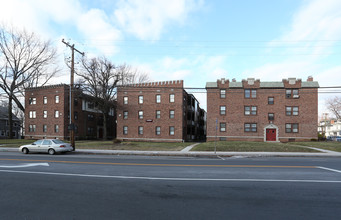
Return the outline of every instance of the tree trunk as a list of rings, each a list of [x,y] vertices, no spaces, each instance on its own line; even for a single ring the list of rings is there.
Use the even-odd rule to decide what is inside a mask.
[[[107,114],[103,113],[103,140],[107,140]]]
[[[9,96],[8,111],[8,118],[9,132],[9,136],[8,134],[9,139],[13,139],[13,134],[12,136],[13,129],[13,125],[12,110],[12,95]]]

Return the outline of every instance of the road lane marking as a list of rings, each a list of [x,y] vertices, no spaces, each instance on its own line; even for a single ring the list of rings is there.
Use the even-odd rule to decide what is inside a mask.
[[[6,170],[0,170],[0,172],[11,173],[34,174],[46,175],[67,176],[83,177],[100,178],[123,179],[129,179],[148,180],[152,180],[175,181],[205,181],[228,182],[285,182],[308,183],[341,183],[341,179],[340,181],[336,180],[308,180],[300,179],[296,180],[292,179],[217,179],[211,178],[213,179],[205,178],[182,178],[160,177],[152,177],[130,176],[119,176],[99,175],[83,174],[61,173],[44,172],[30,171],[26,171]]]
[[[341,170],[331,169],[332,168],[320,167],[320,166],[316,168],[318,168],[326,170],[335,172],[340,173],[341,173]]]
[[[158,166],[179,167],[222,167],[243,168],[316,168],[316,166],[294,166],[274,165],[210,165],[182,164],[154,164],[134,163],[120,163],[100,162],[92,162],[72,161],[65,161],[45,160],[41,160],[21,159],[0,159],[1,160],[20,161],[39,162],[60,163],[84,164],[107,165],[111,165],[132,166]]]
[[[22,168],[27,167],[42,166],[49,166],[49,164],[47,163],[29,163],[29,164],[13,165],[0,165],[0,168]]]

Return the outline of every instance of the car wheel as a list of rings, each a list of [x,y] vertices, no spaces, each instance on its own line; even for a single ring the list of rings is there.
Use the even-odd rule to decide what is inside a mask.
[[[22,151],[22,153],[27,154],[29,153],[29,150],[27,148],[23,148]]]
[[[55,154],[55,150],[53,149],[49,149],[48,152],[50,155],[54,155]]]

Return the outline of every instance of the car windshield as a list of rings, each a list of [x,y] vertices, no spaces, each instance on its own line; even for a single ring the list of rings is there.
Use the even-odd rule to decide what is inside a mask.
[[[51,140],[56,144],[60,144],[65,143],[63,141],[59,140]]]

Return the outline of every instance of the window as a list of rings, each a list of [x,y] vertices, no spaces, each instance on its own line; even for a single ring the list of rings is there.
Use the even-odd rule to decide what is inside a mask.
[[[88,114],[87,118],[88,116],[88,121],[92,121],[94,119],[94,115],[92,114]]]
[[[159,94],[157,95],[156,96],[156,103],[161,103],[161,95]]]
[[[128,126],[123,126],[123,134],[126,135],[128,134]]]
[[[128,97],[124,96],[126,97],[123,97],[123,104],[128,104]]]
[[[160,110],[156,110],[156,118],[159,119],[160,119],[161,115],[161,111]]]
[[[220,123],[220,132],[225,132],[226,130],[226,123]]]
[[[59,125],[55,125],[55,133],[58,133],[59,131]]]
[[[47,97],[45,95],[43,98],[43,104],[47,104]]]
[[[244,92],[244,97],[247,98],[256,98],[257,94],[257,90],[255,89],[245,89]]]
[[[226,115],[226,106],[220,106],[220,115]]]
[[[297,89],[286,89],[286,98],[299,98],[299,90]]]
[[[59,96],[57,96],[59,95],[55,96],[55,103],[59,103]]]
[[[44,110],[43,113],[43,118],[47,118],[47,110]]]
[[[174,126],[170,126],[169,129],[169,133],[170,135],[174,135],[175,134],[175,130]]]
[[[76,110],[74,113],[74,119],[77,120],[78,120],[78,112]]]
[[[255,123],[245,123],[244,126],[244,131],[247,132],[257,132],[257,124]]]
[[[143,128],[144,127],[140,126],[138,128],[138,133],[139,135],[143,135]]]
[[[87,133],[91,135],[92,134],[94,134],[94,128],[92,127],[88,127],[87,129]]]
[[[298,133],[298,125],[297,123],[293,123],[293,124],[288,123],[287,125],[286,123],[286,133]]]
[[[286,115],[289,116],[298,116],[299,110],[300,109],[296,106],[290,107],[292,106],[287,106],[286,109]]]
[[[45,123],[43,126],[43,132],[46,133],[47,131],[47,125]]]
[[[268,119],[269,121],[273,121],[274,119],[274,113],[268,113]]]
[[[274,103],[274,97],[268,97],[268,103],[269,105],[273,105]]]
[[[139,104],[143,104],[143,96],[139,96],[138,98],[138,102]]]
[[[55,118],[59,118],[59,111],[57,110],[55,110]]]
[[[244,114],[247,115],[257,115],[257,106],[244,106]]]
[[[92,102],[88,102],[87,105],[88,105],[88,109],[94,109],[94,103]]]
[[[169,114],[170,119],[173,119],[175,116],[175,110],[170,110],[169,112],[170,116]]]
[[[138,113],[138,117],[139,119],[143,119],[143,111],[139,111]]]
[[[161,127],[159,126],[158,125],[155,129],[156,136],[157,135],[161,135]]]
[[[123,114],[123,119],[128,119],[128,111],[124,111]]]
[[[170,103],[173,103],[175,100],[175,94],[171,94],[170,93],[169,98]]]
[[[53,143],[49,140],[43,140],[42,145],[51,145]]]
[[[35,132],[36,130],[36,125],[29,125],[29,132]]]
[[[36,118],[36,111],[30,111],[29,114],[29,118]]]
[[[35,97],[31,97],[30,99],[29,97],[29,105],[35,105],[36,103],[36,98]]]
[[[74,106],[78,106],[78,99],[76,97],[74,100]]]
[[[220,98],[226,98],[226,90],[225,89],[221,89],[220,92]]]

